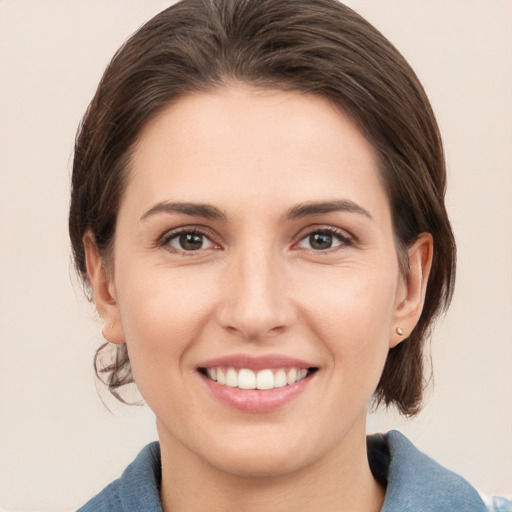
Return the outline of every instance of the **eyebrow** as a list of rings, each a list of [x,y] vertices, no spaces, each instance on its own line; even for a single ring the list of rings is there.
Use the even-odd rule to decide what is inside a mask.
[[[172,202],[164,201],[159,203],[158,203],[145,212],[140,219],[140,221],[144,221],[154,215],[161,213],[166,213],[170,214],[175,213],[183,214],[191,216],[197,216],[209,219],[222,220],[226,220],[226,215],[219,209],[211,205],[198,203],[178,202]]]
[[[361,214],[371,219],[373,218],[366,209],[354,202],[346,199],[338,200],[323,202],[309,202],[300,204],[290,209],[285,216],[283,220],[294,220],[310,216],[326,214],[336,212],[347,212]]]
[[[346,212],[362,214],[370,219],[373,219],[368,211],[356,203],[350,200],[343,199],[323,202],[312,202],[302,203],[290,209],[285,215],[283,220],[295,220],[309,216],[319,215],[337,212]],[[219,209],[209,204],[182,202],[173,202],[163,201],[155,205],[145,212],[139,220],[144,221],[157,214],[164,213],[171,214],[175,213],[201,217],[210,219],[227,221],[226,215]]]

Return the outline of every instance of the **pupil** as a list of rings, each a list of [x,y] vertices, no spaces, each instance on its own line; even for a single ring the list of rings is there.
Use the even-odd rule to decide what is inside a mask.
[[[180,235],[179,240],[181,247],[186,250],[196,250],[202,248],[203,240],[202,235],[198,234],[190,233]]]
[[[310,236],[310,244],[312,248],[320,250],[325,249],[329,249],[332,245],[332,235],[324,233],[316,233]]]

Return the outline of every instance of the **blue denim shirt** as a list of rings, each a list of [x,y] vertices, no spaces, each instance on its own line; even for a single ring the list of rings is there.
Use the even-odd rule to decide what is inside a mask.
[[[446,469],[415,448],[407,438],[397,431],[392,431],[385,435],[368,436],[368,455],[371,469],[375,477],[386,486],[386,495],[382,512],[444,512],[448,511],[467,512],[512,512],[511,502],[507,500],[494,500],[486,505],[480,495],[468,482],[458,475]],[[159,496],[161,473],[160,451],[158,442],[153,442],[145,447],[119,478],[81,508],[77,512],[162,512]]]

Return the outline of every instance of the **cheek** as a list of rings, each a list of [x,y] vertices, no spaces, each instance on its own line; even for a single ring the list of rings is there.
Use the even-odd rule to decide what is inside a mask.
[[[302,286],[302,307],[312,319],[318,319],[318,325],[334,333],[345,333],[355,339],[361,337],[365,338],[367,333],[373,333],[377,342],[379,331],[387,336],[389,332],[388,328],[392,320],[396,295],[398,278],[398,271],[391,264],[387,271],[384,264],[381,269],[368,266],[361,268],[344,268],[331,272],[322,279],[313,276],[309,279],[305,279],[306,286]],[[308,285],[316,281],[315,287]]]
[[[351,382],[358,383],[371,375],[378,381],[389,347],[389,335],[393,319],[395,297],[398,274],[390,268],[390,272],[372,272],[369,268],[363,273],[345,271],[325,282],[325,286],[309,288],[309,293],[304,295],[303,313],[307,318],[308,325],[315,331],[315,335],[324,342],[334,367],[343,367],[343,375],[351,375]]]
[[[127,266],[115,275],[120,284],[117,288],[121,320],[133,370],[137,383],[143,385],[143,381],[151,374],[156,374],[164,366],[166,372],[172,367],[181,366],[189,348],[197,338],[197,334],[208,320],[212,309],[214,286],[209,286],[206,277],[200,273],[177,272],[162,268],[138,270],[136,266]]]

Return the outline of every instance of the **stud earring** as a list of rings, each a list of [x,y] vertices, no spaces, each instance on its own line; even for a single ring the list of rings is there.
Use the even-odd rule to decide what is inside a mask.
[[[400,336],[403,336],[404,332],[402,328],[401,327],[397,327],[396,329],[396,333]]]

